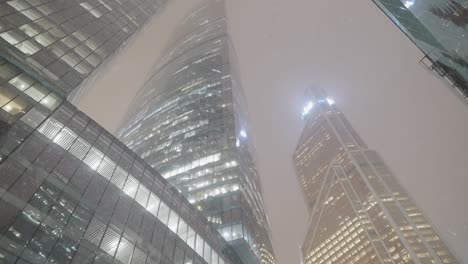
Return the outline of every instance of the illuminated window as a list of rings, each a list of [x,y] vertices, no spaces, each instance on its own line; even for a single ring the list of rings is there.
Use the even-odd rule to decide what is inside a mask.
[[[179,215],[173,210],[171,210],[170,213],[168,224],[169,229],[174,232],[177,233],[178,222],[179,220]]]
[[[77,139],[71,147],[69,151],[73,155],[81,160],[85,157],[88,151],[91,147],[91,145],[84,140],[78,137]]]
[[[36,8],[45,15],[49,15],[53,13],[54,11],[47,5],[40,5],[42,6],[37,6]]]
[[[226,241],[231,241],[232,239],[232,237],[231,226],[228,226],[224,228],[221,233],[223,237]]]
[[[0,107],[4,105],[14,98],[17,95],[15,91],[6,87],[0,87]]]
[[[197,235],[196,238],[196,242],[195,251],[196,251],[198,255],[203,256],[203,248],[204,242],[203,238],[200,237],[202,236]]]
[[[211,260],[211,264],[218,264],[218,254],[214,251],[212,251]]]
[[[20,90],[23,91],[27,88],[34,84],[34,80],[24,73],[22,73],[22,74],[10,80],[9,83],[13,85]]]
[[[113,10],[110,6],[106,4],[103,0],[99,0],[99,2],[109,10]]]
[[[56,27],[53,28],[48,31],[55,37],[58,38],[62,38],[66,36],[66,35],[63,31]]]
[[[32,98],[36,101],[38,102],[42,100],[48,93],[47,89],[41,85],[39,84],[37,84],[33,86],[25,91],[25,94],[29,95]]]
[[[194,230],[189,226],[188,228],[187,235],[187,244],[190,248],[195,249],[195,240],[196,234]]]
[[[232,227],[232,238],[233,240],[238,239],[243,237],[242,229],[242,225],[241,224],[237,224]]]
[[[72,131],[69,128],[65,127],[54,137],[53,141],[60,146],[65,149],[68,150],[74,141],[77,137],[77,135]]]
[[[141,184],[140,185],[135,199],[142,207],[146,208],[150,192],[146,187]]]
[[[407,8],[411,8],[415,3],[415,1],[413,0],[408,0],[404,1],[404,6]]]
[[[185,243],[187,240],[187,230],[188,226],[186,222],[181,218],[180,217],[179,224],[177,232],[177,234]]]
[[[78,44],[79,46],[79,41],[74,36],[70,35],[71,36],[68,36],[62,39],[61,41],[70,48],[73,48],[77,46]]]
[[[40,101],[40,103],[46,107],[51,110],[53,110],[56,108],[57,108],[61,101],[58,97],[52,94],[47,95],[45,98]]]
[[[19,0],[12,0],[14,1],[9,1],[6,3],[18,11],[20,11],[28,8],[32,6],[25,1]]]
[[[97,149],[93,147],[88,153],[89,154],[85,157],[84,162],[86,164],[93,169],[96,170],[99,166],[104,156],[102,152]]]
[[[40,33],[40,28],[36,25],[32,23],[31,24],[27,24],[20,27],[19,28],[26,34],[30,37],[32,37]]]
[[[73,52],[70,52],[68,53],[62,57],[62,60],[66,62],[70,67],[73,67],[79,63],[80,59],[80,58],[77,54]]]
[[[119,244],[120,236],[119,234],[110,228],[107,228],[106,234],[105,235],[101,243],[101,248],[110,255],[113,256],[115,253]]]
[[[129,176],[125,185],[124,189],[123,189],[126,194],[132,198],[134,198],[137,191],[138,185],[139,183],[133,176]]]
[[[16,97],[15,99],[2,107],[2,109],[11,114],[12,115],[17,115],[24,114],[30,106],[28,102],[24,99],[20,97]]]
[[[86,58],[86,61],[93,66],[96,67],[100,64],[101,61],[98,55],[94,54],[92,54]]]
[[[76,69],[80,74],[84,75],[88,75],[93,69],[89,64],[84,61],[83,61],[75,67],[75,71]]]
[[[81,45],[75,48],[75,52],[80,56],[83,58],[86,58],[92,51],[91,49],[84,44]]]
[[[23,37],[14,30],[10,30],[10,31],[0,34],[0,38],[1,36],[4,40],[13,45],[15,45],[24,40],[25,38]]]
[[[42,27],[47,30],[55,26],[56,25],[48,20],[48,19],[43,18],[38,20],[37,19],[36,24],[37,24],[41,26]]]
[[[120,189],[122,189],[124,185],[128,175],[128,172],[119,167],[117,167],[111,179],[111,181],[114,185]]]
[[[160,201],[160,200],[157,196],[152,193],[151,192],[149,199],[146,209],[153,215],[156,217],[157,217]]]
[[[123,263],[130,263],[130,260],[132,256],[132,253],[134,249],[134,245],[129,241],[123,237],[122,237],[120,242],[116,256],[116,259],[120,260]]]
[[[29,19],[33,21],[38,19],[42,17],[43,16],[42,13],[41,13],[34,8],[30,8],[32,9],[25,10],[21,12],[24,16],[28,17]]]
[[[102,13],[95,9],[90,4],[86,2],[82,2],[81,4],[80,2],[80,6],[81,6],[88,11],[94,16],[97,18],[101,17],[102,15]]]
[[[159,211],[157,216],[160,221],[164,223],[163,224],[167,225],[167,223],[169,215],[169,208],[165,203],[161,201]]]
[[[53,35],[48,32],[45,32],[41,34],[36,36],[35,39],[35,40],[43,46],[46,47],[50,46],[50,45],[56,41],[56,39]]]
[[[204,247],[204,253],[203,255],[204,259],[208,262],[206,263],[211,263],[211,251],[212,251],[210,246],[205,242]]]
[[[75,134],[68,128],[52,118],[48,118],[38,130],[41,133],[72,154],[76,157],[82,159],[89,166],[93,169],[98,171],[102,176],[108,179],[117,186],[138,203],[144,207],[161,221],[171,230],[177,234],[182,240],[187,241],[188,246],[194,249],[196,245],[195,242],[198,242],[198,254],[203,257],[203,252],[209,263],[219,261],[218,263],[225,263],[220,260],[214,260],[220,258],[205,241],[180,217],[176,211],[172,210],[167,204],[163,202],[154,194],[126,171],[118,166],[114,161],[95,148],[89,148],[90,144]],[[117,246],[118,243],[112,243],[114,236],[108,236],[112,239],[106,239],[107,232],[105,236],[103,227],[99,240],[104,236],[103,240],[100,244],[101,249],[114,254],[117,250],[117,255],[119,255],[121,245]],[[122,251],[129,250],[131,256],[131,251],[134,246],[128,243],[124,243],[128,248]],[[121,255],[115,258],[122,260],[125,254],[123,251]],[[128,177],[124,186],[122,182]],[[87,155],[83,158],[87,149]],[[140,251],[139,255],[145,255]]]

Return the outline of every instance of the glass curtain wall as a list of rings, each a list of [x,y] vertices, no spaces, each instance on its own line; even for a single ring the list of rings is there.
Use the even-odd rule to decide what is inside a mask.
[[[0,263],[22,263],[29,264],[52,263],[95,263],[135,263],[220,264],[229,263],[228,258],[231,250],[222,237],[190,203],[168,182],[150,166],[109,133],[51,89],[28,73],[4,58],[0,59]]]
[[[313,91],[310,95],[311,100],[307,105],[303,114],[306,124],[294,157],[299,179],[306,201],[309,206],[309,228],[302,247],[304,264],[337,263],[376,263],[413,263],[417,264],[434,263],[459,263],[435,231],[431,224],[418,208],[375,151],[368,149],[336,106],[332,98],[328,97],[321,91]]]
[[[229,38],[223,1],[204,1],[202,5],[189,14],[176,31],[166,51],[167,56],[154,68],[154,72],[144,87],[137,95],[130,112],[119,133],[119,138],[155,168],[169,181],[216,226],[220,234],[233,245],[245,263],[273,263],[274,259],[269,232],[269,226],[261,194],[260,182],[255,163],[254,150],[251,140],[247,119],[246,106],[242,92],[234,51]]]
[[[12,0],[0,2],[0,50],[12,61],[18,64],[28,65],[32,70],[29,72],[42,79],[42,82],[48,82],[59,88],[58,92],[64,95],[68,95],[88,77],[98,67],[117,50],[153,16],[163,5],[168,0],[72,0],[68,1],[56,0]]]
[[[422,51],[426,56],[420,61],[430,69],[433,70],[443,77],[457,90],[455,91],[467,100],[468,94],[468,0],[429,0],[425,1],[419,0],[373,0],[385,13]]]

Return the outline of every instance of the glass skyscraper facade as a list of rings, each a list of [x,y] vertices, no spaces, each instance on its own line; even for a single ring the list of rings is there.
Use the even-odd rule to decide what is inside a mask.
[[[237,255],[199,211],[155,170],[118,140],[66,100],[92,74],[159,10],[166,1],[152,0],[90,0],[86,1],[40,0],[0,1],[0,263],[42,264],[47,263],[94,263],[151,264],[163,263],[192,264],[205,263],[220,264],[237,262]]]
[[[231,244],[242,259],[243,263],[275,263],[270,237],[269,225],[261,193],[260,181],[255,164],[254,150],[249,133],[246,106],[240,84],[234,51],[229,38],[223,1],[205,1],[190,14],[177,29],[161,62],[155,66],[154,71],[149,80],[137,95],[130,112],[119,133],[120,139],[158,171],[170,182],[215,225],[221,235]]]
[[[461,95],[465,100],[468,100],[468,0],[373,0],[384,12],[413,42],[426,56],[420,62],[441,76],[452,86],[456,89],[457,94]]]
[[[13,62],[28,65],[32,69],[28,72],[45,83],[49,83],[58,88],[60,93],[67,96],[77,87],[98,67],[126,42],[131,36],[141,28],[146,21],[160,9],[167,0],[69,0],[14,0],[0,2],[0,51]]]
[[[149,165],[108,132],[77,109],[56,92],[59,88],[49,86],[30,73],[31,68],[20,66],[4,57],[0,58],[0,263],[42,264],[47,263],[60,263],[92,264],[105,263],[140,264],[175,263],[180,264],[213,264],[238,263],[227,259],[235,258],[236,254],[221,236],[197,209],[193,206],[167,181]]]
[[[302,248],[303,264],[338,263],[348,264],[355,263],[413,263],[422,264],[437,263],[441,264],[458,263],[443,241],[438,236],[432,226],[405,191],[376,152],[367,147],[350,125],[340,110],[334,105],[334,101],[319,91],[310,91],[310,101],[305,108],[303,114],[306,124],[294,157],[298,176],[310,212],[308,230]]]

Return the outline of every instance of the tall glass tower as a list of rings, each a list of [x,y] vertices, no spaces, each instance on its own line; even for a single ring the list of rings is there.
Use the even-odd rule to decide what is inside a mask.
[[[309,228],[302,247],[304,264],[339,263],[347,264],[352,263],[413,263],[417,264],[434,263],[458,263],[445,244],[439,237],[431,225],[414,203],[405,190],[397,181],[383,161],[375,151],[368,149],[335,105],[333,100],[319,91],[312,91],[309,95],[310,101],[305,108],[303,116],[307,123],[294,156],[298,177],[310,211]]]
[[[246,107],[239,80],[234,51],[228,37],[224,1],[205,1],[202,6],[194,10],[178,28],[166,52],[167,56],[155,68],[154,73],[141,91],[137,95],[127,119],[119,133],[119,138],[156,169],[198,208],[236,250],[244,263],[275,263],[270,238],[269,226],[261,193],[260,181],[255,164],[254,150],[249,134]]]
[[[145,0],[122,0],[52,1],[14,0],[0,1],[0,263],[45,264],[144,264],[148,263],[175,264],[215,264],[238,263],[236,254],[219,233],[194,206],[155,170],[116,138],[66,100],[68,96],[135,32],[158,10],[165,1]]]
[[[434,71],[455,88],[456,93],[468,101],[468,0],[462,0],[373,0],[376,4],[410,39],[426,56],[420,61],[425,66]]]
[[[55,263],[60,264],[144,264],[148,263],[181,264],[214,264],[237,263],[232,249],[197,209],[192,205],[168,182],[149,165],[108,132],[57,93],[58,88],[51,87],[34,77],[27,65],[19,65],[0,55],[0,264],[22,263],[27,264]]]
[[[58,88],[58,93],[67,96],[76,88],[114,53],[158,11],[167,0],[72,0],[68,1],[52,0],[41,1],[33,0],[0,1],[0,53],[16,64],[28,65],[29,73],[35,76],[43,83],[48,83]]]

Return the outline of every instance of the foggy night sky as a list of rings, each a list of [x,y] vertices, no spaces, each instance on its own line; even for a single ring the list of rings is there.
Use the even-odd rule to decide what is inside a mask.
[[[306,230],[307,214],[292,163],[292,155],[302,128],[301,111],[306,100],[303,96],[305,89],[310,86],[320,87],[328,91],[369,147],[377,150],[431,221],[461,262],[468,262],[468,108],[439,80],[417,63],[423,56],[412,44],[370,0],[227,0],[232,39],[239,59],[242,81],[249,105],[251,132],[253,134],[264,195],[271,223],[275,253],[280,264],[300,263],[299,248]],[[117,129],[133,96],[143,84],[150,68],[156,61],[176,25],[198,0],[171,0],[164,10],[102,72],[86,90],[78,106],[111,132]]]

